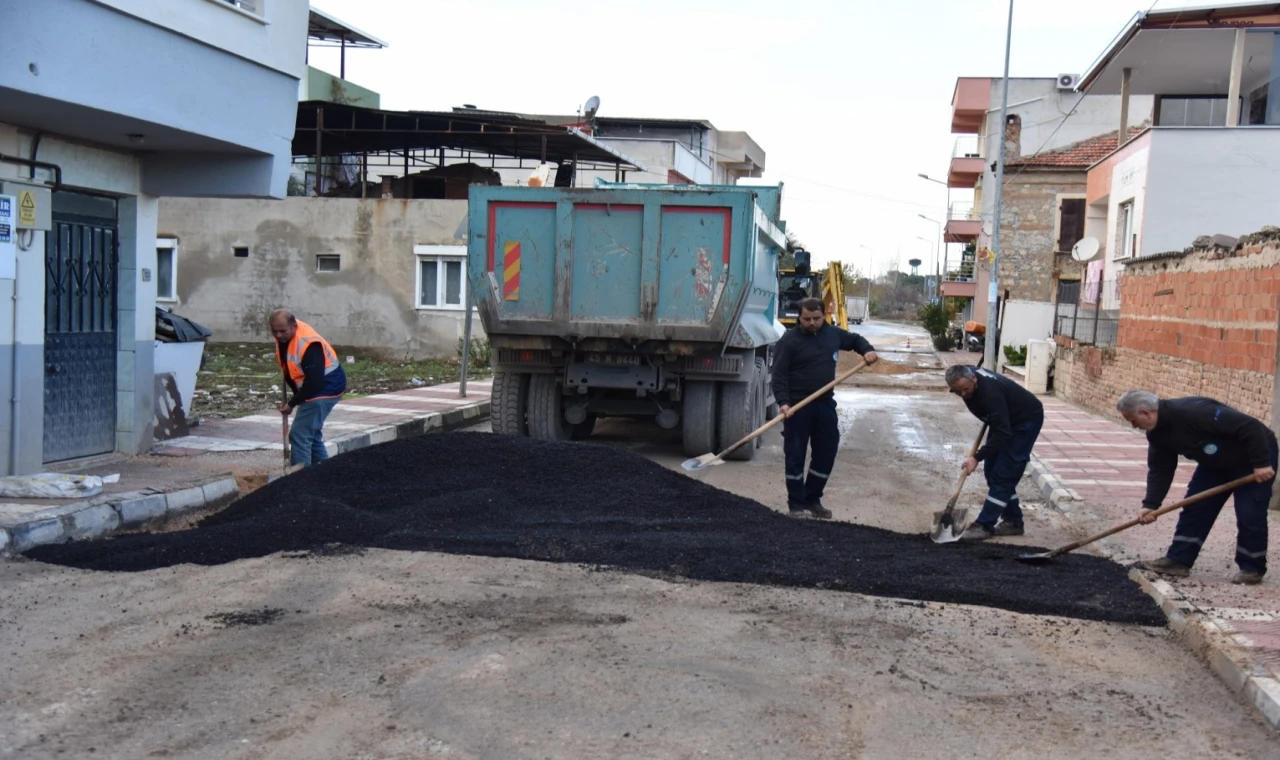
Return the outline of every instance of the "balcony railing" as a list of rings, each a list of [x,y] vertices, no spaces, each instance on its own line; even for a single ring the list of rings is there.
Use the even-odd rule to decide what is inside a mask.
[[[954,144],[952,158],[982,158],[981,154],[979,150],[978,139],[972,136],[959,137]]]
[[[1118,335],[1120,279],[1100,280],[1059,283],[1058,300],[1055,311],[1055,335],[1100,347],[1115,347]]]
[[[963,221],[981,221],[981,210],[976,208],[973,202],[965,201],[963,202],[953,202],[948,211],[948,220]]]

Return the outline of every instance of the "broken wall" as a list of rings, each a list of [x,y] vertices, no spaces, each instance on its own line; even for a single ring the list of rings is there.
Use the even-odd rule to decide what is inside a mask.
[[[288,307],[336,345],[417,358],[456,355],[464,317],[463,310],[418,308],[418,260],[414,246],[452,246],[451,252],[465,257],[467,201],[455,200],[357,199],[293,197],[281,201],[164,199],[160,203],[159,235],[177,237],[176,312],[211,328],[214,342],[269,342],[266,318],[273,308]],[[337,271],[322,271],[318,257],[337,257]],[[478,317],[472,325],[476,338],[484,335]]]

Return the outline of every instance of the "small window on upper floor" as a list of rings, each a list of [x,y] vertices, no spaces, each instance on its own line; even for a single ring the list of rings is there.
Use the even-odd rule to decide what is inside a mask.
[[[232,251],[233,257],[240,258],[249,258],[249,246],[233,246]]]
[[[316,272],[321,273],[340,272],[340,256],[336,254],[323,254],[316,256]]]

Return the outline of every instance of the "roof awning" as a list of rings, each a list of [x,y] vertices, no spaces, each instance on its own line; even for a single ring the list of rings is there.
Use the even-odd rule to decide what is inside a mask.
[[[331,43],[356,48],[387,48],[386,43],[312,6],[309,13],[308,33],[309,40]]]
[[[1191,8],[1137,14],[1082,77],[1077,89],[1090,94],[1120,94],[1124,68],[1131,69],[1130,92],[1135,95],[1225,95],[1228,89],[1236,29],[1247,29],[1245,57],[1249,70],[1269,80],[1270,65],[1275,30],[1280,32],[1280,2],[1239,6]]]
[[[545,161],[558,164],[574,162],[582,169],[591,166],[617,168],[629,171],[643,168],[623,154],[601,144],[576,128],[552,125],[542,121],[506,115],[486,113],[409,111],[385,111],[319,101],[299,102],[292,152],[295,157],[335,156],[386,153],[391,154],[440,149],[477,152],[481,154]]]

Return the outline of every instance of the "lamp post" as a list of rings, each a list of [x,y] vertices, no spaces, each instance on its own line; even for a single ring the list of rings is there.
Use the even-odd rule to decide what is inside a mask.
[[[917,236],[917,239],[927,243],[930,247],[936,263],[936,249],[934,241],[928,238],[921,236]],[[926,269],[925,281],[922,285],[922,291],[925,296],[928,297],[932,295],[929,291],[927,280],[927,271]]]
[[[867,318],[870,319],[871,300],[872,282],[874,263],[874,250],[864,244],[860,244],[859,247],[868,251],[869,253],[867,280]]]
[[[940,295],[941,269],[946,266],[943,260],[947,258],[946,253],[947,252],[946,245],[943,235],[943,225],[939,225],[939,239],[936,270],[937,284],[938,291],[935,295]],[[951,216],[950,186],[948,182],[932,178],[926,174],[921,173],[917,175],[924,180],[943,185],[946,189],[946,206],[944,215],[944,219],[949,220]],[[920,214],[922,218],[927,218]]]
[[[1010,55],[1014,0],[1009,0],[1008,20],[1007,24],[1000,121],[998,126],[1000,136],[995,181],[995,205],[993,229],[993,256],[988,297],[988,315],[987,322],[989,326],[985,347],[984,364],[992,370],[996,370],[997,344],[1000,338],[998,331],[999,317],[998,312],[999,274],[999,265],[1001,242],[1002,201],[1005,161],[1005,137],[1007,126]]]
[[[940,273],[941,264],[940,259],[943,246],[943,223],[921,214],[917,214],[920,218],[935,224],[938,226],[938,243],[934,250],[935,269]],[[935,281],[935,288],[940,289],[940,281]],[[933,295],[939,295],[936,291]]]

